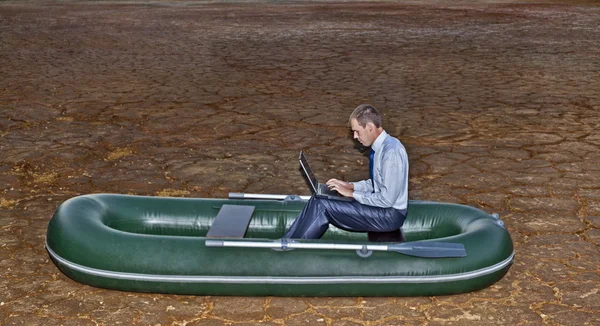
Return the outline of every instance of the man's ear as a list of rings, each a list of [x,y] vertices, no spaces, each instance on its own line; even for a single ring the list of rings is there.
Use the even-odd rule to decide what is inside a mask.
[[[369,132],[373,132],[376,128],[374,124],[375,123],[369,122],[368,122],[365,127],[368,131]]]

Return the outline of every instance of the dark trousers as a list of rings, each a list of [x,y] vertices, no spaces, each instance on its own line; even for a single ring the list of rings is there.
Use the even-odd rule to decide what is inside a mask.
[[[312,196],[303,210],[287,231],[283,238],[304,239],[319,239],[325,232],[328,228],[330,223],[342,229],[350,231],[375,233],[390,232],[397,232],[402,226],[406,217],[406,210],[397,210],[393,208],[384,208],[364,205],[356,201],[351,202],[326,199]]]

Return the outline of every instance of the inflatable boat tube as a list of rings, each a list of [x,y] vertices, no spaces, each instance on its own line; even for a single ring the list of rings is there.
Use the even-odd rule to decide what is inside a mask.
[[[46,247],[51,258],[62,272],[76,281],[98,287],[128,291],[204,295],[295,296],[425,296],[463,293],[484,288],[496,282],[506,274],[514,258],[512,240],[499,217],[465,205],[410,200],[407,218],[402,229],[408,242],[400,247],[408,250],[391,251],[397,244],[368,242],[366,234],[345,231],[332,226],[320,240],[305,240],[288,243],[279,240],[307,202],[303,200],[261,200],[201,199],[94,194],[71,198],[60,205],[48,225]],[[245,214],[252,214],[244,238],[228,238],[222,235],[207,237],[213,223],[224,229],[239,227],[238,223],[215,220],[227,207],[235,210],[235,206],[251,207]],[[411,251],[441,244],[453,244],[462,248],[466,255],[451,255],[433,258],[424,253],[412,255]]]

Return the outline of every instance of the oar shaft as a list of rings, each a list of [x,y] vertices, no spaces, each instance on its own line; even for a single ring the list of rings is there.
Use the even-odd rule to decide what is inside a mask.
[[[283,239],[279,241],[272,241],[266,242],[262,241],[238,241],[216,240],[209,239],[204,242],[207,247],[230,247],[253,248],[268,248],[278,250],[305,249],[353,250],[356,250],[359,255],[364,254],[368,257],[372,251],[391,251],[411,256],[430,258],[453,257],[466,257],[466,252],[463,244],[455,243],[429,242],[411,242],[392,245],[342,244],[334,243],[306,243],[290,241]]]
[[[248,199],[271,200],[285,200],[285,199],[290,197],[290,195],[272,194],[256,194],[238,193],[233,192],[229,193],[229,199]],[[300,198],[303,200],[309,200],[311,196],[295,196]]]
[[[289,242],[276,241],[270,242],[248,241],[237,241],[215,240],[206,240],[205,245],[211,247],[232,247],[255,248],[261,248],[284,249],[310,249],[319,249],[342,250],[361,250],[366,247],[364,245],[343,244],[327,243],[311,243]],[[388,251],[388,246],[384,245],[366,245],[367,250],[382,251]]]
[[[388,247],[384,245],[363,245],[341,244],[315,243],[288,243],[288,248],[299,249],[321,249],[344,250],[361,250],[363,249],[377,251],[387,251]]]
[[[276,249],[281,248],[281,243],[275,242],[261,242],[255,241],[251,242],[245,241],[235,241],[213,240],[206,240],[204,244],[208,247],[229,247],[252,248],[267,248]]]

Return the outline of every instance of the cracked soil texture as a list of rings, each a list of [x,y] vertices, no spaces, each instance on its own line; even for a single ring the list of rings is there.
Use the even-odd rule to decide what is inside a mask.
[[[600,2],[431,1],[399,2],[0,2],[0,325],[568,325],[600,325],[600,95]],[[349,112],[360,103],[372,103],[384,113],[385,128],[405,144],[410,158],[410,198],[467,204],[501,215],[515,242],[516,261],[504,279],[486,289],[464,295],[406,298],[353,298],[208,297],[131,293],[94,288],[69,280],[50,261],[44,245],[47,222],[60,202],[77,195],[102,192],[165,196],[226,197],[228,192],[310,194],[296,163],[299,150],[308,149],[318,176],[356,180],[368,177],[368,160],[355,145],[346,126]]]

